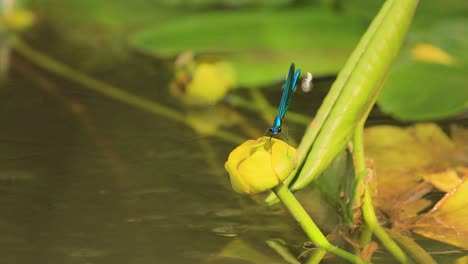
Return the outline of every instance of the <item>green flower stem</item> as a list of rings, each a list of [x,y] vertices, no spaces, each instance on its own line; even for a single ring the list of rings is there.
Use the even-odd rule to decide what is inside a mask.
[[[305,263],[306,264],[320,264],[321,261],[326,254],[327,252],[325,249],[321,248],[317,248],[311,255]]]
[[[308,237],[317,247],[322,248],[331,253],[337,256],[347,260],[353,263],[365,263],[361,258],[348,252],[341,249],[331,244],[323,234],[291,192],[286,185],[281,183],[272,189],[272,190],[283,203],[287,208],[305,232]]]
[[[387,250],[401,263],[409,263],[411,262],[407,255],[403,252],[395,241],[394,242],[384,228],[380,226],[373,207],[371,191],[368,185],[365,188],[364,201],[362,206],[363,216],[367,227],[365,228],[373,231],[376,236],[382,243]],[[355,129],[353,141],[353,150],[355,170],[357,175],[361,172],[367,169],[365,163],[364,146],[363,133],[364,123],[366,118],[363,118]],[[369,242],[369,233],[366,233],[366,238],[361,239],[361,242]],[[358,184],[366,184],[363,182]],[[365,244],[361,245],[365,247]]]
[[[372,241],[373,231],[371,227],[366,223],[363,223],[363,224],[360,229],[360,245],[364,246],[363,247],[367,245]]]
[[[370,187],[366,187],[366,191],[364,199],[363,210],[363,214],[365,222],[367,223],[374,232],[374,233],[388,251],[401,263],[411,263],[410,259],[401,249],[398,245],[389,235],[383,227],[382,228],[378,222],[372,203]]]
[[[102,81],[94,79],[67,66],[35,50],[17,37],[12,40],[14,50],[27,59],[41,68],[58,75],[73,81],[89,89],[105,95],[114,99],[132,106],[144,111],[183,123],[188,126],[192,126],[182,113],[176,111],[150,100],[134,95]],[[237,144],[244,141],[244,139],[232,133],[224,131],[217,130],[214,135],[224,140]]]

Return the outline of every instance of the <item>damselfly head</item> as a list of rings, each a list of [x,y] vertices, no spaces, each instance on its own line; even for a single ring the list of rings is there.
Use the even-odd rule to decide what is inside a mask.
[[[282,130],[282,128],[280,127],[272,127],[268,130],[271,134],[272,135],[278,135]]]

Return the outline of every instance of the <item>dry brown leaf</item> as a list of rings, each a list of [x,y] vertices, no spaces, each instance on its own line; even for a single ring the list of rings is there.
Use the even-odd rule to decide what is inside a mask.
[[[429,173],[423,176],[424,180],[431,183],[436,188],[445,192],[449,192],[451,190],[461,182],[461,180],[458,175],[456,171],[453,169],[448,169],[443,171],[434,173]]]
[[[371,127],[365,130],[365,143],[366,155],[372,159],[377,173],[373,186],[376,204],[383,210],[388,211],[391,209],[392,205],[400,195],[416,187],[427,174],[451,168],[456,165],[459,160],[456,155],[458,153],[456,145],[436,124],[426,123],[428,124],[419,124],[410,127],[382,126]]]
[[[451,127],[452,140],[436,124],[418,124],[410,127],[379,126],[370,128],[365,130],[365,141],[366,153],[373,163],[376,173],[376,180],[372,183],[374,199],[378,208],[398,219],[394,219],[395,228],[409,229],[426,237],[463,248],[468,250],[468,142],[468,129],[456,126]],[[448,193],[428,213],[421,215],[421,210],[430,207],[430,200],[425,199],[422,195],[412,195],[427,184],[429,188],[426,192],[431,190],[431,186]],[[459,178],[464,174],[463,181]],[[414,220],[419,216],[419,220]]]
[[[398,220],[404,221],[404,220],[413,218],[417,216],[419,212],[429,207],[432,203],[432,201],[425,199],[418,199],[407,204],[403,207],[400,214],[400,219]]]
[[[417,233],[424,236],[466,249],[468,250],[468,174],[462,181],[462,182],[445,195],[434,207],[431,212],[426,215],[414,224],[412,230]]]

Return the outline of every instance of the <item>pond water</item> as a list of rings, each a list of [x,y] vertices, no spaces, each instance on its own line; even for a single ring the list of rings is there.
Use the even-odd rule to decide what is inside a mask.
[[[297,225],[281,206],[266,207],[261,198],[242,197],[231,190],[227,174],[224,170],[224,162],[235,144],[213,137],[199,135],[191,128],[173,120],[145,112],[84,88],[79,85],[39,69],[15,54],[12,58],[10,76],[1,84],[0,93],[0,156],[0,207],[2,211],[0,219],[0,252],[3,263],[287,263],[264,241],[281,237],[296,257],[301,251],[302,243],[308,241]],[[90,72],[93,76],[182,112],[183,108],[167,94],[169,75],[164,63],[137,56],[99,71]],[[296,94],[290,110],[312,115],[319,105],[330,83],[326,81],[311,94]],[[270,125],[262,121],[258,115],[245,110],[244,114],[262,132]],[[326,232],[336,224],[323,222],[320,214],[333,213],[333,209],[322,207],[314,215]],[[291,138],[300,138],[303,126],[287,123]],[[281,94],[277,84],[266,92],[274,105]],[[53,54],[57,51],[49,48],[42,51]],[[378,115],[378,123],[387,120]]]
[[[272,233],[300,233],[289,217],[280,221],[281,208],[271,209],[259,202],[236,194],[230,188],[228,178],[223,166],[227,156],[234,145],[216,138],[200,136],[187,126],[137,109],[83,88],[78,85],[38,69],[18,56],[13,56],[11,74],[1,86],[0,121],[3,125],[0,134],[1,157],[0,174],[0,207],[2,208],[0,250],[4,263],[195,263],[221,260],[216,258],[223,248],[234,241],[245,241],[256,250],[265,250],[267,256],[273,254],[264,243]],[[167,95],[167,76],[162,78],[156,73],[165,72],[159,65],[145,69],[144,65],[135,69],[133,63],[123,63],[96,76],[133,92],[145,95],[158,102],[176,105]],[[273,256],[272,260],[282,263],[281,258]]]

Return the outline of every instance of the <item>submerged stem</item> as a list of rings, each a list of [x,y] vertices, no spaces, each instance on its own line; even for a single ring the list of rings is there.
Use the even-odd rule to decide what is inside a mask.
[[[281,183],[272,189],[272,190],[283,203],[287,208],[302,228],[308,237],[317,247],[322,248],[331,253],[337,256],[347,260],[353,263],[365,263],[361,258],[348,252],[341,249],[331,244],[310,217],[302,206],[291,192],[286,185]]]

